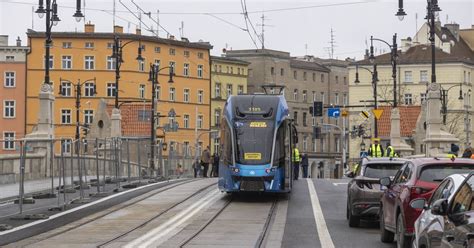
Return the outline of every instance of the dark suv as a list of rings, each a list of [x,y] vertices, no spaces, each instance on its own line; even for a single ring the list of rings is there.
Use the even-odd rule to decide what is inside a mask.
[[[408,161],[398,172],[393,180],[387,177],[381,179],[380,183],[388,188],[383,193],[381,200],[380,216],[381,242],[393,242],[395,236],[397,240],[397,247],[409,247],[414,230],[414,222],[421,213],[421,209],[414,209],[409,204],[412,199],[421,198],[429,199],[433,191],[444,178],[452,174],[463,174],[471,172],[474,168],[474,160],[470,159],[426,158],[419,158]]]
[[[407,160],[396,158],[371,158],[373,159],[364,158],[361,162],[356,171],[346,176],[354,178],[348,183],[347,209],[346,214],[350,228],[359,226],[360,219],[377,220],[379,215],[380,198],[383,192],[379,182],[380,178],[385,177],[393,177],[400,168]]]

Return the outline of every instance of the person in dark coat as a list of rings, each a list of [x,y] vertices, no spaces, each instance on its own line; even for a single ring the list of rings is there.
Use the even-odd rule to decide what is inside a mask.
[[[201,161],[203,168],[203,177],[206,178],[208,177],[207,172],[208,174],[209,165],[211,161],[211,157],[209,149],[209,146],[207,146],[205,150],[202,153],[201,157]]]
[[[451,147],[449,154],[454,154],[457,158],[459,151],[459,146],[453,143],[452,142]]]
[[[209,176],[213,177],[217,177],[218,175],[219,159],[220,159],[218,154],[216,153],[214,153],[212,161],[212,164],[211,175]]]
[[[308,167],[309,165],[308,158],[307,154],[303,154],[302,158],[301,165],[303,172],[303,178],[308,178]]]

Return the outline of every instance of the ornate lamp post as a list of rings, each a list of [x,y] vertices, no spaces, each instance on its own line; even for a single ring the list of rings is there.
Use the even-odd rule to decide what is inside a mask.
[[[361,68],[366,70],[371,73],[372,77],[373,96],[374,98],[374,109],[377,109],[378,105],[377,94],[377,87],[378,77],[377,66],[375,63],[373,66],[373,71],[369,69],[364,67],[360,67]],[[378,136],[378,123],[377,118],[374,118],[374,138],[377,138]],[[354,83],[358,84],[359,82],[360,84],[359,75],[359,71],[358,73],[359,66],[357,64],[356,67],[356,78]]]

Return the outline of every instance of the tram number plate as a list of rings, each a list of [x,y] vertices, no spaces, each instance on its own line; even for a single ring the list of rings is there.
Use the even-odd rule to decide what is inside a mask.
[[[267,126],[266,122],[251,122],[250,125],[250,127],[255,128],[263,128],[267,127]]]
[[[261,158],[261,153],[245,153],[244,156],[245,160],[260,160]]]

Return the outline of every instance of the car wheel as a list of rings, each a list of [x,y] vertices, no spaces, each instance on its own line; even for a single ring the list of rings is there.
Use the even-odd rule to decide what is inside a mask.
[[[380,227],[381,241],[385,243],[392,243],[394,240],[394,233],[389,231],[385,229],[384,218],[384,214],[381,205],[380,220]]]
[[[358,216],[354,216],[352,213],[351,209],[349,207],[348,212],[349,227],[359,227],[360,222],[360,218]]]
[[[402,217],[402,213],[397,216],[397,226],[396,230],[397,240],[397,248],[409,248],[410,246],[410,239],[404,235],[405,231],[404,222]]]

